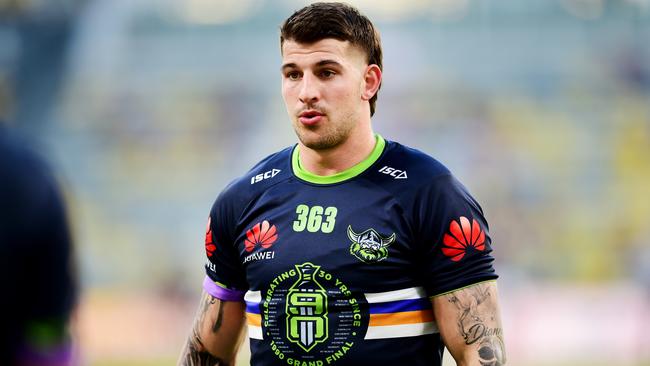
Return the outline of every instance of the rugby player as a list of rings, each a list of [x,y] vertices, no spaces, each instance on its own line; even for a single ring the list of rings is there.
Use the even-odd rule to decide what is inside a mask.
[[[339,3],[314,3],[295,12],[281,26],[282,94],[299,143],[265,158],[242,177],[231,183],[217,198],[209,215],[205,239],[207,259],[204,292],[191,334],[179,361],[179,365],[232,365],[245,328],[248,332],[251,350],[251,365],[440,365],[445,345],[459,365],[504,365],[506,361],[490,236],[482,209],[461,183],[439,162],[421,152],[374,134],[371,123],[382,78],[382,51],[378,32],[370,21],[351,6]]]

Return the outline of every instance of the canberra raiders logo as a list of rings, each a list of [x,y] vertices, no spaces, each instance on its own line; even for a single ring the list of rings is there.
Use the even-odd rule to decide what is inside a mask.
[[[365,263],[375,263],[385,259],[388,255],[388,248],[395,240],[396,236],[395,232],[387,238],[382,236],[375,230],[371,228],[359,234],[355,233],[352,228],[348,226],[347,234],[352,243],[350,249],[350,253]]]

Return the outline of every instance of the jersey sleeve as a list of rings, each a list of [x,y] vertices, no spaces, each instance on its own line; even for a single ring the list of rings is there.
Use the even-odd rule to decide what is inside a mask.
[[[228,201],[222,193],[213,206],[208,219],[205,237],[205,248],[207,259],[206,266],[206,276],[203,285],[205,291],[215,297],[225,301],[242,301],[248,286],[243,268],[240,262],[233,233],[236,223],[236,209]]]
[[[491,240],[488,231],[488,224],[480,206],[463,185],[450,174],[438,177],[420,191],[415,213],[418,220],[417,228],[420,246],[420,263],[419,267],[428,295],[435,296],[483,281],[497,279],[493,264]]]

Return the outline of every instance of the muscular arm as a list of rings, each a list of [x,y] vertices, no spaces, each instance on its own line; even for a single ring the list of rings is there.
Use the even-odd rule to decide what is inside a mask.
[[[432,298],[433,309],[444,343],[459,366],[498,366],[505,365],[506,361],[505,349],[498,302],[496,282],[490,281],[481,283],[459,290]]]
[[[243,302],[223,301],[203,292],[200,305],[194,322],[191,334],[181,354],[178,364],[180,366],[232,366],[243,335],[243,327],[245,323],[245,306]]]

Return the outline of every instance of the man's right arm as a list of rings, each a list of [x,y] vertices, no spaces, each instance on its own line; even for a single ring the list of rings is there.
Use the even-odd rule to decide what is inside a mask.
[[[193,324],[192,331],[178,362],[178,366],[233,366],[239,345],[241,344],[245,322],[245,303],[241,301],[224,301],[216,298],[204,291],[201,298],[201,302]]]

